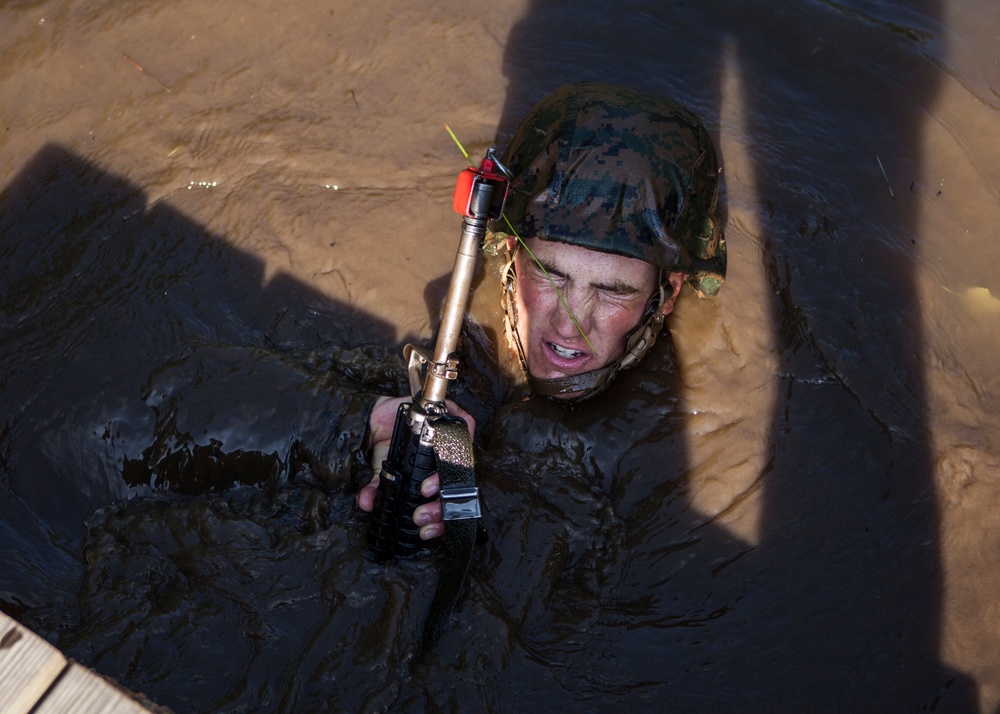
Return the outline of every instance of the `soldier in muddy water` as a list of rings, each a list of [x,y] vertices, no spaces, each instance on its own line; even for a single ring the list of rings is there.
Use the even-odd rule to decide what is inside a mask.
[[[686,281],[700,297],[715,296],[726,276],[726,246],[718,199],[718,162],[713,144],[699,118],[674,101],[612,84],[584,83],[563,86],[542,100],[522,121],[502,160],[513,178],[505,219],[497,220],[489,240],[493,252],[502,254],[501,284],[507,342],[532,392],[566,403],[578,403],[604,391],[621,371],[636,366],[653,346]],[[389,444],[396,409],[408,397],[380,397],[373,403],[368,436],[375,464],[380,464]],[[423,539],[437,538],[443,531],[440,501],[434,500],[416,509],[413,517]],[[372,510],[379,479],[377,472],[356,499],[363,510]],[[430,499],[439,493],[437,476],[425,480],[421,493]],[[475,429],[475,419],[454,402],[449,406]]]

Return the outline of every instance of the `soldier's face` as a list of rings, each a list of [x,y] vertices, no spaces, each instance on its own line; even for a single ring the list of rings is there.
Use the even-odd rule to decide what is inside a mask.
[[[523,247],[517,251],[515,258],[517,281],[517,332],[525,353],[528,370],[533,377],[543,379],[575,375],[603,367],[619,359],[624,354],[626,338],[642,318],[648,300],[658,286],[658,270],[650,264],[637,259],[594,251],[582,247],[530,238],[525,243],[547,272],[567,303],[563,306],[548,278]],[[664,308],[665,314],[670,312],[683,277],[680,273],[670,275],[675,292]],[[579,329],[569,314],[575,316]]]

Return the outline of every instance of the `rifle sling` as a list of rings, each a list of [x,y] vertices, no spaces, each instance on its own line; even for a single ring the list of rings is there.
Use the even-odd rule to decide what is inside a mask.
[[[423,638],[423,651],[428,650],[443,634],[447,628],[451,612],[456,604],[471,562],[479,521],[478,516],[459,520],[448,520],[445,529],[445,555],[437,588],[425,624]],[[470,434],[464,422],[448,420],[435,424],[434,448],[437,458],[438,472],[442,493],[449,489],[475,487],[474,457]]]

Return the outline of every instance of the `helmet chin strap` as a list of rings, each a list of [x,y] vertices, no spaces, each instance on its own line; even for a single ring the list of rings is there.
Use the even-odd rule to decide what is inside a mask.
[[[617,370],[612,364],[598,369],[583,373],[564,377],[545,379],[536,378],[528,374],[527,379],[529,385],[533,391],[541,395],[569,402],[581,401],[602,391],[616,374]]]
[[[672,288],[667,280],[666,270],[660,271],[658,292],[649,298],[643,317],[627,337],[625,355],[610,365],[579,374],[547,379],[536,378],[529,373],[524,350],[517,331],[516,288],[516,278],[513,253],[501,270],[502,291],[501,302],[505,317],[505,332],[508,342],[516,349],[522,370],[532,391],[541,395],[569,403],[585,400],[603,391],[621,370],[635,366],[652,347],[663,326],[664,318],[662,307],[667,297],[667,287]]]

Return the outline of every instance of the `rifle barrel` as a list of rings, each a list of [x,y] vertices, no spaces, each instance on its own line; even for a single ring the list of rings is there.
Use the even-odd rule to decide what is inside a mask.
[[[462,235],[442,313],[442,319],[438,332],[433,358],[435,365],[444,365],[457,348],[463,321],[466,313],[480,245],[486,232],[487,219],[466,216],[463,220]],[[443,409],[449,379],[445,375],[437,372],[432,364],[426,373],[420,406],[426,410]],[[486,181],[476,185],[472,201],[475,215],[487,216],[494,187]]]

